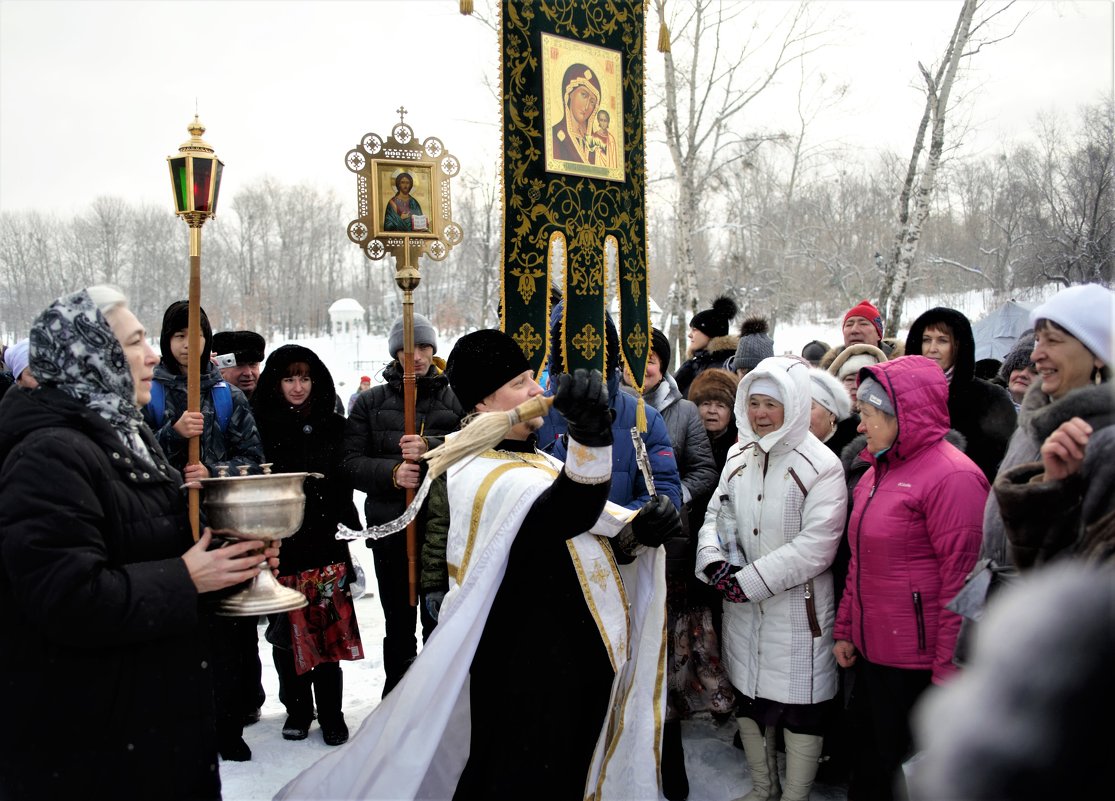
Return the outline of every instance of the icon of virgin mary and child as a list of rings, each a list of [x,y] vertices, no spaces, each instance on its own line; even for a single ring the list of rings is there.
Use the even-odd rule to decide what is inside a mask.
[[[562,79],[563,113],[562,121],[552,127],[552,154],[555,159],[607,167],[619,166],[621,156],[615,138],[608,130],[610,116],[607,111],[599,108],[601,101],[601,87],[599,79],[592,69],[581,63],[574,63],[567,68]],[[592,123],[595,114],[597,127],[594,131]]]

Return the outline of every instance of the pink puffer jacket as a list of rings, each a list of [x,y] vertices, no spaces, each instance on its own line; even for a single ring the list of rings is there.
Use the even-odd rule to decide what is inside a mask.
[[[936,684],[957,670],[951,660],[960,624],[959,616],[943,608],[959,591],[978,556],[982,533],[982,514],[990,486],[980,469],[959,450],[943,439],[949,428],[948,385],[939,365],[923,356],[911,356],[861,369],[860,379],[868,372],[881,384],[893,403],[899,424],[895,444],[877,460],[866,452],[862,455],[873,463],[856,486],[848,531],[851,559],[846,585],[834,626],[834,640],[850,640],[871,663],[892,667],[931,670]]]

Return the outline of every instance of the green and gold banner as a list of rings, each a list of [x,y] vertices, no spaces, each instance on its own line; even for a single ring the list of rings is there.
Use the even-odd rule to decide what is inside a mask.
[[[645,7],[643,0],[507,0],[501,6],[501,77],[503,132],[503,236],[502,326],[520,345],[536,373],[544,367],[550,348],[560,348],[567,371],[583,366],[603,370],[606,350],[605,313],[615,291],[619,297],[617,325],[623,360],[640,389],[649,351],[650,328],[646,260],[644,93]],[[549,341],[550,285],[560,286],[565,300],[558,342]]]

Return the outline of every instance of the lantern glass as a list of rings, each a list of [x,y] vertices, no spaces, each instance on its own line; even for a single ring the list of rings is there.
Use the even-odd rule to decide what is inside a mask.
[[[188,174],[188,157],[169,158],[176,211],[180,215],[190,210],[188,190],[189,183]]]
[[[210,212],[210,182],[212,178],[213,160],[194,157],[193,162],[193,210],[200,212]]]
[[[215,215],[217,210],[217,205],[223,169],[224,165],[221,161],[215,159],[215,174],[212,187],[212,206],[210,210],[211,214]]]

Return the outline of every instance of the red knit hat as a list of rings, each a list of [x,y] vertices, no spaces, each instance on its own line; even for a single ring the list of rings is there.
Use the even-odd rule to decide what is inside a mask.
[[[877,331],[880,339],[883,337],[883,321],[880,311],[869,301],[865,299],[860,301],[857,305],[847,312],[843,319],[842,323],[855,316],[862,317],[871,322]]]

